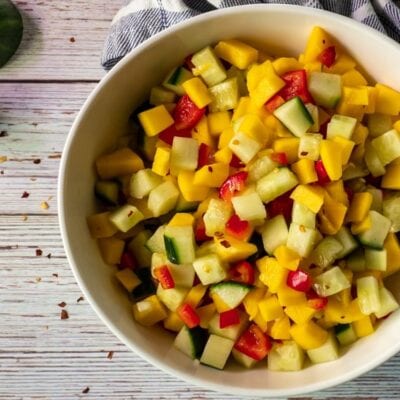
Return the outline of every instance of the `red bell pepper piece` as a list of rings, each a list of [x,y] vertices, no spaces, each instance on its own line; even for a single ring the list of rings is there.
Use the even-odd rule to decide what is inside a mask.
[[[194,233],[196,242],[203,242],[212,239],[212,238],[206,235],[206,231],[204,221],[202,217],[201,219],[199,219],[195,227]]]
[[[205,108],[198,108],[188,95],[183,95],[178,101],[173,113],[175,124],[177,130],[188,129],[192,129],[198,122],[202,118],[205,113]]]
[[[177,308],[177,313],[178,315],[188,328],[193,328],[199,325],[200,323],[200,318],[196,311],[195,310],[190,304],[184,303]]]
[[[166,265],[164,266],[158,267],[154,269],[154,274],[156,278],[160,283],[163,289],[170,289],[175,287],[175,283],[173,278],[167,266]]]
[[[230,166],[234,168],[241,168],[245,166],[245,164],[234,154],[232,154],[232,157],[230,162]]]
[[[322,160],[319,160],[314,163],[314,167],[317,174],[318,179],[318,183],[321,185],[325,185],[329,183],[331,181],[323,164]]]
[[[251,227],[248,221],[242,220],[235,214],[230,217],[225,226],[225,230],[227,234],[232,236],[238,239],[243,240],[249,236],[251,229]]]
[[[270,99],[270,101],[269,99],[265,105],[265,108],[271,113],[273,113],[274,110],[282,105],[285,101],[283,97],[281,95],[277,94]]]
[[[313,103],[312,97],[308,90],[307,83],[307,75],[305,70],[290,71],[282,75],[281,78],[286,82],[286,86],[285,86],[277,93],[286,101],[298,96],[304,103]]]
[[[192,54],[191,54],[187,56],[184,61],[184,65],[190,72],[194,67],[195,69],[195,66],[192,61]]]
[[[198,160],[198,167],[196,168],[200,168],[211,163],[211,147],[204,143],[201,143],[199,147]]]
[[[229,269],[229,273],[231,280],[242,283],[250,285],[254,284],[255,278],[255,273],[254,268],[249,262],[245,261],[240,261],[235,264]]]
[[[238,192],[244,189],[245,183],[248,176],[248,173],[244,171],[239,172],[234,174],[228,177],[221,186],[219,190],[219,197],[226,201],[230,201],[233,196]]]
[[[175,125],[171,125],[171,126],[167,128],[159,134],[159,139],[160,139],[169,145],[172,145],[174,137],[178,136],[179,137],[191,137],[191,130],[189,129],[177,130],[176,126]]]
[[[306,293],[307,301],[309,305],[309,306],[317,310],[321,310],[326,307],[326,306],[328,302],[328,298],[319,296],[312,288]]]
[[[230,326],[239,324],[240,322],[240,315],[238,310],[237,309],[233,309],[225,312],[220,313],[219,316],[219,325],[220,329],[222,329]]]
[[[128,251],[124,251],[121,256],[119,267],[121,269],[129,268],[130,269],[135,269],[137,264],[134,256]]]
[[[318,56],[317,59],[325,66],[329,68],[330,67],[334,64],[336,57],[336,51],[335,46],[330,46],[322,51]]]
[[[281,165],[287,165],[288,163],[288,159],[286,153],[282,152],[273,152],[270,156],[271,160]]]
[[[258,361],[266,357],[268,353],[272,346],[270,338],[264,334],[264,333],[256,324],[251,324],[249,328],[242,334],[234,346],[235,349]]]
[[[312,283],[312,279],[309,273],[306,272],[300,269],[299,269],[295,271],[289,271],[286,282],[289,287],[297,291],[302,292],[307,292],[311,289]]]
[[[292,214],[293,201],[290,197],[291,191],[278,197],[266,205],[267,212],[268,218],[272,218],[278,215],[283,215],[286,221],[290,222]]]

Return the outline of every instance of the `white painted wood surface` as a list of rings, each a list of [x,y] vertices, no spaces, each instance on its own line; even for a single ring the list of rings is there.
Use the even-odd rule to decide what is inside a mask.
[[[131,352],[115,338],[101,322],[85,300],[77,301],[82,295],[70,271],[61,242],[57,218],[56,192],[59,158],[70,126],[78,110],[98,79],[104,74],[99,65],[103,42],[112,17],[123,1],[89,0],[30,0],[16,2],[23,12],[26,26],[24,41],[17,55],[8,66],[0,70],[0,132],[5,130],[8,136],[0,137],[0,156],[7,156],[8,160],[0,165],[0,400],[63,399],[213,399],[224,400],[234,398],[189,385],[156,369]],[[307,397],[314,399],[353,398],[374,399],[400,399],[400,356],[396,356],[374,371],[350,383]],[[61,302],[65,302],[70,319],[60,320]],[[50,207],[44,211],[39,204],[46,200]],[[29,197],[21,198],[24,191],[29,192]],[[107,357],[110,351],[114,352],[111,360]],[[36,254],[38,249],[42,250],[42,256]]]

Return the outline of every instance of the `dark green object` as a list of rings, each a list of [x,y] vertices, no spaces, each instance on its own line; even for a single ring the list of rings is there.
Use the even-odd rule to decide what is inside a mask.
[[[21,41],[23,32],[23,23],[22,18],[18,10],[10,0],[0,0],[0,67],[2,67],[12,56],[16,51]]]
[[[181,263],[180,262],[177,252],[177,250],[175,246],[174,239],[164,235],[164,242],[167,256],[170,262],[177,264]]]

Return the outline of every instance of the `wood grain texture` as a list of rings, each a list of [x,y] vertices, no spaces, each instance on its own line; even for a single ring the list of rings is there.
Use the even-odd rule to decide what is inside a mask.
[[[0,137],[0,156],[7,156],[8,161],[0,164],[0,191],[2,198],[0,205],[0,400],[97,399],[117,400],[134,399],[203,399],[227,400],[235,397],[212,392],[192,386],[158,370],[131,352],[110,333],[83,298],[65,258],[58,225],[56,195],[59,160],[68,131],[78,110],[95,85],[94,81],[102,76],[103,72],[99,66],[99,57],[111,18],[121,1],[43,0],[16,1],[22,10],[27,27],[23,45],[12,63],[0,71],[0,132],[5,131]],[[332,399],[400,399],[400,385],[398,377],[400,369],[400,355],[370,373],[354,381],[326,391],[302,397],[307,400]],[[68,311],[69,319],[60,320],[61,309]],[[48,202],[49,207],[46,211],[40,207],[43,201]],[[21,197],[24,192],[30,193],[27,198]],[[63,309],[58,305],[63,302],[67,303]],[[114,352],[111,360],[108,356],[110,351]],[[69,37],[74,37],[76,42],[70,42]]]

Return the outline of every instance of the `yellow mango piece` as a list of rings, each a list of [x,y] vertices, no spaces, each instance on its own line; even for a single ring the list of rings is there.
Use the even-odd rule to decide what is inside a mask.
[[[343,89],[343,94],[346,99],[347,104],[355,105],[368,106],[369,102],[369,95],[368,90],[366,86],[356,87],[348,87],[344,86]]]
[[[325,343],[328,338],[328,332],[324,329],[311,320],[306,323],[302,324],[294,324],[290,329],[290,333],[294,341],[301,347],[306,350],[310,350],[321,346]]]
[[[235,39],[234,39],[220,41],[216,46],[214,50],[215,50],[216,55],[226,61],[240,69],[245,69],[258,60],[259,53],[257,49],[245,43]]]
[[[393,164],[391,163],[386,169],[385,175],[384,175],[382,179],[381,186],[382,188],[396,190],[400,190],[400,164]]]
[[[336,323],[351,323],[358,320],[362,319],[364,316],[361,311],[359,307],[357,299],[353,300],[347,305],[344,304],[338,300],[333,296],[328,297],[328,303],[324,310],[325,316],[328,321]]]
[[[312,212],[317,213],[321,208],[324,202],[324,193],[323,189],[317,186],[305,185],[298,185],[291,194],[290,198],[299,203],[309,208]]]
[[[288,269],[281,266],[275,258],[266,256],[256,261],[256,265],[260,273],[260,279],[269,289],[270,293],[277,293],[279,289],[286,286],[286,281],[288,273]]]
[[[321,232],[325,234],[332,235],[336,234],[342,226],[347,212],[347,208],[344,204],[330,196],[328,192],[325,192],[324,199],[324,203],[318,215],[320,223],[319,228]]]
[[[129,268],[125,268],[121,270],[120,270],[115,273],[115,276],[128,292],[130,293],[138,286],[142,283],[141,281],[133,271],[133,270]]]
[[[374,114],[376,111],[376,105],[378,90],[374,87],[367,86],[368,94],[368,105],[364,108],[364,112],[367,114]]]
[[[306,301],[306,298],[305,293],[297,291],[289,287],[285,284],[286,285],[279,288],[277,293],[280,304],[285,307],[295,305]]]
[[[210,304],[197,308],[196,311],[200,319],[200,327],[204,329],[208,329],[209,322],[216,312],[216,308],[214,304],[210,302]]]
[[[366,231],[371,228],[372,225],[370,216],[368,214],[367,217],[363,220],[359,222],[352,223],[351,228],[351,233],[354,235],[356,235]]]
[[[184,322],[182,320],[176,312],[169,311],[168,316],[164,319],[163,324],[165,329],[175,332],[179,332],[183,327],[184,326]]]
[[[219,137],[218,145],[218,149],[222,149],[227,148],[229,143],[234,135],[234,133],[233,128],[229,127],[229,128],[223,130]]]
[[[164,319],[168,316],[167,312],[165,308],[161,303],[156,295],[152,295],[137,303],[133,305],[133,312],[135,320],[142,325],[147,326],[151,326]]]
[[[300,262],[301,258],[295,251],[289,248],[285,245],[280,245],[275,249],[274,254],[279,264],[283,267],[293,271],[297,270],[298,267]]]
[[[161,176],[165,176],[168,174],[170,163],[171,150],[169,148],[163,147],[157,147],[152,166],[152,171]]]
[[[249,258],[253,254],[257,252],[257,246],[253,244],[242,241],[227,235],[223,237],[214,237],[214,241],[216,245],[215,248],[216,253],[219,257],[222,262],[233,262],[238,261]]]
[[[216,162],[224,164],[229,165],[230,162],[232,158],[232,152],[229,147],[224,147],[214,153],[214,158]]]
[[[100,213],[94,214],[87,217],[87,223],[90,233],[93,238],[105,238],[113,236],[119,230],[115,226],[109,219],[111,212],[104,212]]]
[[[184,302],[190,305],[194,308],[196,308],[197,307],[204,296],[207,290],[207,286],[203,286],[202,284],[198,284],[198,285],[192,287],[186,296]]]
[[[366,108],[366,106],[356,105],[351,104],[347,102],[346,98],[343,94],[336,108],[336,113],[339,114],[349,116],[355,118],[359,121],[363,119]]]
[[[365,146],[364,144],[360,144],[355,146],[350,159],[350,162],[352,162],[356,164],[358,164],[362,163],[364,158],[365,152]]]
[[[284,316],[284,312],[282,307],[280,304],[276,295],[272,295],[261,300],[258,305],[259,310],[263,319],[267,322],[280,318]]]
[[[342,175],[342,161],[341,157],[338,157],[338,154],[341,154],[342,149],[340,145],[332,140],[322,140],[320,146],[320,156],[327,173],[330,179],[334,181],[340,179]]]
[[[220,134],[225,130],[230,128],[231,126],[231,113],[228,111],[219,111],[221,112],[217,112],[209,113],[207,117],[208,117],[208,123],[210,134],[215,136]]]
[[[385,85],[379,83],[375,85],[377,91],[376,107],[375,112],[389,115],[397,116],[400,112],[400,92],[397,91]]]
[[[249,320],[253,320],[259,311],[258,306],[259,303],[264,296],[265,296],[266,290],[265,288],[254,288],[249,292],[243,300],[243,304],[246,312],[249,316]]]
[[[355,69],[351,69],[347,71],[342,75],[342,85],[345,86],[353,87],[358,86],[364,86],[368,84],[368,83],[366,79],[358,70]]]
[[[264,146],[270,141],[271,136],[269,132],[259,116],[252,114],[247,114],[238,122],[238,126],[237,131],[245,134],[254,139],[260,143]]]
[[[189,97],[198,108],[203,108],[212,102],[212,98],[207,87],[201,79],[197,77],[188,80],[182,83],[182,86]]]
[[[101,179],[109,179],[121,176],[129,175],[139,170],[144,168],[144,164],[141,158],[134,152],[130,149],[126,147],[127,148],[118,149],[112,153],[103,155],[97,158],[95,162],[96,168],[98,174]]]
[[[360,222],[364,220],[368,215],[373,199],[371,193],[367,192],[359,192],[354,194],[353,198],[348,211],[346,218],[346,222]]]
[[[393,124],[393,128],[396,129],[400,134],[400,119],[398,120]]]
[[[287,340],[291,339],[290,330],[290,321],[289,319],[286,315],[276,320],[271,324],[271,326],[268,331],[270,337],[271,336],[273,339],[278,340]]]
[[[268,329],[268,322],[264,320],[261,314],[261,312],[258,312],[254,318],[253,319],[253,320],[263,332],[266,332]]]
[[[289,165],[297,161],[298,159],[298,150],[300,142],[300,138],[290,137],[277,139],[273,142],[272,146],[274,151],[277,152],[283,152],[286,154],[288,161]]]
[[[306,184],[316,182],[318,181],[318,177],[314,167],[314,162],[310,159],[304,158],[291,165],[291,169],[296,175],[298,179],[301,184]]]
[[[295,323],[298,324],[302,324],[307,322],[311,320],[314,315],[316,314],[317,310],[313,308],[308,305],[307,301],[301,303],[285,307],[285,311],[286,315]]]
[[[368,136],[369,132],[367,127],[360,123],[357,123],[356,127],[354,131],[351,139],[356,145],[360,144],[364,144],[366,139]]]
[[[194,139],[196,139],[199,144],[203,143],[211,147],[212,149],[214,146],[214,140],[209,131],[208,120],[207,116],[205,115],[204,115],[197,124],[192,130],[191,132],[193,140]]]
[[[361,319],[352,323],[352,326],[356,334],[359,338],[367,336],[373,333],[374,329],[370,316],[363,316],[365,317]]]
[[[322,63],[318,61],[312,61],[314,62],[309,62],[305,64],[304,65],[304,69],[306,70],[307,74],[310,74],[312,72],[321,72],[322,70]]]
[[[346,307],[347,307],[351,304],[350,303],[352,300],[351,292],[351,288],[347,288],[338,293],[339,298],[342,304]],[[349,281],[352,282],[351,278]]]
[[[195,220],[193,215],[189,213],[176,213],[171,219],[168,224],[168,226],[193,226]]]
[[[154,136],[158,134],[170,126],[173,125],[174,121],[171,115],[163,104],[155,107],[148,110],[142,112],[138,114],[138,118],[145,132],[149,136]]]
[[[250,97],[256,106],[261,107],[276,93],[285,86],[285,82],[276,74],[271,62],[269,60],[260,65],[254,64],[249,70],[247,76],[247,84]]]
[[[236,121],[240,119],[242,117],[248,114],[252,114],[257,115],[262,119],[269,115],[266,109],[262,106],[256,106],[250,97],[246,96],[239,98],[239,103],[235,109],[232,117],[232,121]]]
[[[400,270],[400,244],[395,233],[389,232],[386,238],[384,243],[384,247],[387,253],[387,269],[383,272],[384,278],[391,275],[399,270]]]
[[[312,30],[308,38],[308,39],[302,60],[305,63],[316,61],[321,52],[327,48],[334,45],[333,41],[329,34],[320,27],[315,25]]]
[[[183,196],[186,201],[201,201],[207,198],[210,188],[207,186],[199,184],[195,184],[194,181],[195,173],[190,171],[182,171],[178,173],[177,181],[179,189]]]
[[[109,237],[107,238],[102,238],[98,239],[99,246],[102,257],[105,263],[110,264],[119,264],[121,259],[122,254],[125,246],[125,241],[114,237]]]
[[[276,59],[272,62],[272,64],[277,74],[280,76],[285,73],[291,71],[299,70],[303,68],[303,64],[296,59],[296,58],[285,57],[281,57]]]
[[[343,204],[347,207],[349,206],[349,200],[346,192],[344,188],[344,184],[342,180],[338,180],[338,181],[331,182],[324,186],[324,188],[329,195],[335,200]]]
[[[215,307],[218,312],[221,313],[227,311],[231,309],[231,307],[226,304],[217,293],[212,293],[211,296],[212,299]]]
[[[226,180],[229,175],[229,165],[222,163],[212,163],[214,164],[206,165],[195,172],[193,182],[195,185],[199,185],[209,187],[220,187],[225,180]]]
[[[331,67],[327,68],[328,67],[323,67],[323,71],[326,72],[334,74],[343,74],[348,71],[352,69],[356,66],[356,62],[351,56],[346,53],[342,52],[339,52],[335,62]]]
[[[333,141],[338,144],[341,148],[341,153],[342,165],[346,165],[349,161],[351,155],[355,144],[352,140],[349,140],[340,136],[333,137]]]

